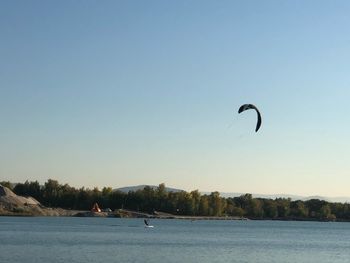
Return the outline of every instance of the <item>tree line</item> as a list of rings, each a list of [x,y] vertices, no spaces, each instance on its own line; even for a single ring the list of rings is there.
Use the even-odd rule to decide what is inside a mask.
[[[298,200],[293,202],[290,198],[279,198],[273,199],[257,198],[253,198],[251,194],[245,194],[238,197],[233,197],[227,198],[221,197],[219,192],[213,192],[209,194],[202,194],[197,190],[189,192],[184,191],[176,192],[170,192],[166,191],[165,184],[161,184],[154,189],[148,186],[141,190],[133,191],[126,193],[107,187],[103,187],[101,191],[96,187],[92,189],[82,187],[78,189],[65,184],[61,184],[55,180],[49,179],[44,185],[40,185],[37,181],[13,184],[9,182],[0,182],[1,185],[8,187],[18,195],[27,196],[32,196],[45,206],[52,207],[59,207],[67,209],[82,210],[90,210],[96,201],[101,208],[109,208],[113,210],[122,208],[141,212],[154,213],[157,211],[178,215],[199,216],[230,216],[245,217],[253,219],[326,220],[350,220],[350,204],[346,203],[333,203],[317,199],[313,199],[305,201]]]

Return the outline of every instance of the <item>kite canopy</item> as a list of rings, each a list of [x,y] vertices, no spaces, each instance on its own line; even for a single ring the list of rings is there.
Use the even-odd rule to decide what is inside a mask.
[[[257,132],[258,131],[260,127],[262,122],[261,115],[259,111],[256,106],[255,106],[252,104],[244,104],[239,108],[238,113],[240,113],[246,110],[253,109],[257,112],[257,122],[255,132]]]

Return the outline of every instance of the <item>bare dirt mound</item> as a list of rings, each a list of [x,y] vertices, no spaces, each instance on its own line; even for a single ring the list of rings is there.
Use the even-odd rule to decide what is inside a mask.
[[[39,202],[35,199],[31,197],[27,197],[19,196],[14,193],[8,188],[1,185],[0,186],[0,203],[3,203],[3,205],[12,205],[19,206],[32,205],[36,206],[40,205],[40,202]]]
[[[71,216],[76,215],[79,211],[60,209],[62,208],[49,208],[42,205],[35,198],[31,197],[25,197],[17,195],[8,188],[0,185],[0,215],[15,216]]]

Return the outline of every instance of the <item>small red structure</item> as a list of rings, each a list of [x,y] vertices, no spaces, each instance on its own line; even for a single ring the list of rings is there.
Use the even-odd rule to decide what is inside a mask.
[[[99,204],[95,203],[92,208],[91,211],[92,212],[101,212],[101,210],[98,205]]]

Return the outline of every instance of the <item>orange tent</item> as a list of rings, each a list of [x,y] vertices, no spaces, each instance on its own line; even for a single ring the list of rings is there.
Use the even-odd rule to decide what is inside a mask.
[[[101,210],[98,205],[99,204],[95,203],[92,208],[91,211],[92,212],[101,212]]]

